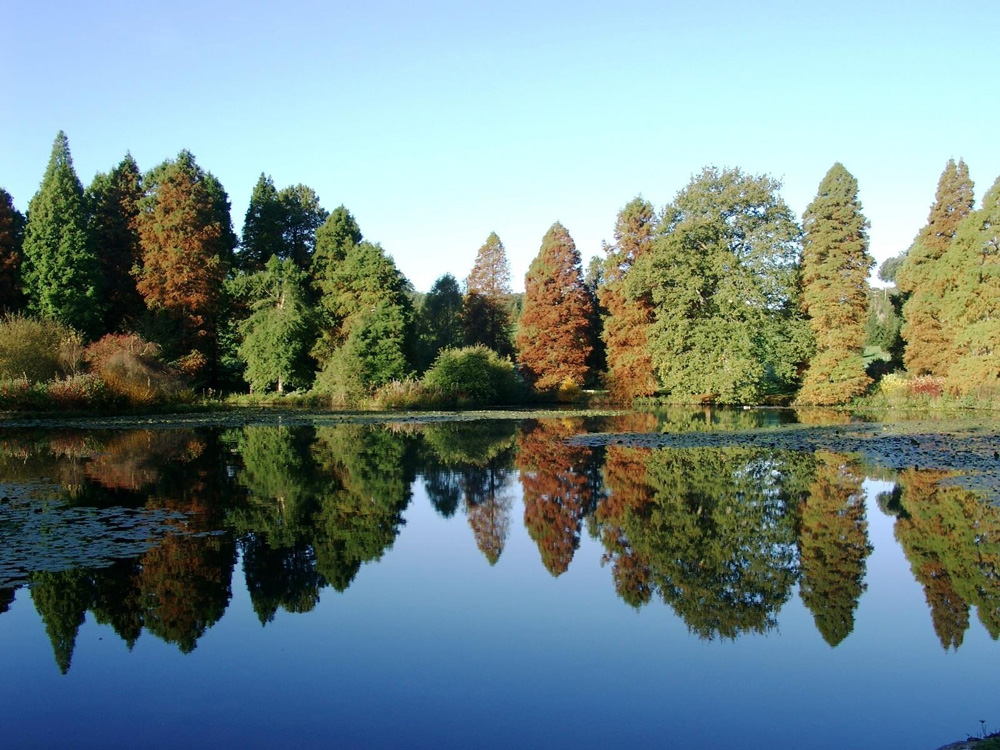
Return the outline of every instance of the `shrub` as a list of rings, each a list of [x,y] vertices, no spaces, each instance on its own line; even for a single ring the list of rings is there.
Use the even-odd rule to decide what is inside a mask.
[[[370,404],[373,408],[386,410],[403,409],[428,409],[439,408],[448,404],[448,399],[438,390],[431,388],[416,380],[409,379],[392,381],[380,387],[371,398]]]
[[[66,378],[53,380],[46,385],[46,407],[56,410],[90,408],[96,408],[105,404],[108,400],[109,394],[106,385],[97,375],[89,374],[73,375]]]
[[[79,370],[81,347],[80,336],[70,328],[53,320],[43,320],[20,315],[7,315],[0,322],[0,379],[6,380],[21,377],[32,383],[48,381],[56,377],[75,374]]]
[[[160,348],[135,334],[110,334],[88,346],[83,355],[90,368],[106,385],[110,395],[131,406],[143,406],[170,399],[178,399],[184,385],[178,374],[160,360]]]
[[[939,377],[925,375],[911,379],[907,385],[910,394],[916,396],[925,396],[931,398],[937,398],[941,396],[944,390],[944,379]]]
[[[457,349],[447,349],[440,352],[434,363],[424,376],[422,382],[426,388],[439,392],[444,399],[462,406],[483,406],[515,403],[519,398],[520,384],[511,362],[502,358],[495,352],[481,345]]]
[[[566,378],[560,384],[556,390],[556,400],[562,403],[570,403],[580,401],[583,397],[583,392],[578,384],[571,378]]]
[[[879,389],[882,395],[889,399],[898,398],[906,394],[908,390],[908,382],[905,376],[899,373],[893,372],[883,376],[879,383]]]

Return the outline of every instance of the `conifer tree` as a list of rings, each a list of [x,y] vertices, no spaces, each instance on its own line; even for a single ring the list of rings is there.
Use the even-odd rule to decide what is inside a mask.
[[[510,314],[511,294],[510,271],[504,246],[495,232],[491,232],[485,243],[480,247],[472,270],[466,280],[466,293],[464,301],[465,340],[467,345],[481,344],[506,357],[512,356],[514,351],[511,339],[511,319]]]
[[[629,298],[625,288],[625,277],[635,262],[649,251],[655,234],[656,218],[652,204],[638,196],[628,203],[618,214],[614,232],[615,244],[603,246],[607,256],[605,260],[604,284],[598,287],[599,302],[607,311],[602,333],[607,353],[607,388],[616,401],[627,402],[637,397],[651,395],[655,392],[656,384],[647,343],[647,332],[654,319],[652,305],[648,292]]]
[[[947,291],[949,270],[941,260],[952,241],[959,224],[970,212],[974,203],[973,184],[964,161],[949,160],[939,180],[934,203],[931,207],[927,223],[916,237],[896,275],[897,286],[908,297],[904,303],[902,336],[906,342],[904,361],[908,371],[914,374],[944,375],[953,358],[954,333],[941,324],[941,300]]]
[[[164,162],[145,177],[146,193],[137,222],[142,250],[142,265],[137,271],[137,287],[149,310],[167,320],[171,333],[160,337],[165,351],[176,356],[181,366],[190,373],[213,377],[216,360],[216,341],[223,281],[227,272],[226,258],[232,254],[231,226],[221,215],[221,204],[229,202],[217,181],[202,170],[189,152],[182,151],[175,160]]]
[[[24,228],[25,221],[23,215],[15,208],[12,197],[0,187],[0,313],[19,311],[25,305],[21,289],[20,270],[22,259]]]
[[[109,332],[132,326],[145,308],[142,298],[137,291],[132,269],[140,262],[141,252],[136,224],[140,202],[143,196],[140,170],[130,153],[109,174],[99,173],[88,188],[86,195],[89,208],[89,227],[94,248],[100,259],[104,277],[107,307],[105,327]]]
[[[861,212],[857,180],[838,162],[828,172],[820,184],[817,195],[803,215],[802,295],[801,303],[815,337],[816,352],[810,361],[798,398],[801,403],[827,405],[843,403],[863,393],[871,381],[866,373],[863,351],[868,313],[868,293],[867,276],[874,262],[868,251],[867,220]]]
[[[61,130],[54,141],[49,163],[39,190],[30,201],[24,239],[23,289],[32,312],[61,321],[94,337],[101,332],[103,305],[101,271],[100,264],[89,238],[86,207],[83,188],[74,170],[67,137]]]
[[[768,177],[747,175],[737,169],[721,171],[708,167],[680,192],[664,212],[661,230],[650,251],[638,259],[627,277],[626,288],[631,300],[649,294],[657,316],[648,333],[650,356],[662,385],[674,400],[712,400],[722,403],[757,403],[768,390],[786,390],[794,384],[799,364],[808,357],[810,333],[798,310],[797,287],[800,231],[792,212],[777,193],[780,183]]]
[[[309,272],[314,287],[321,291],[324,284],[329,283],[328,276],[336,272],[338,265],[343,262],[351,248],[361,243],[363,239],[358,223],[349,211],[342,204],[330,214],[316,231],[314,253]]]
[[[424,299],[418,316],[419,336],[419,370],[425,370],[431,365],[439,352],[444,349],[459,348],[463,345],[463,300],[458,281],[450,274],[446,274],[437,279]]]
[[[995,392],[1000,386],[1000,231],[1000,177],[983,198],[982,207],[968,215],[959,225],[954,239],[940,261],[949,278],[948,288],[940,304],[940,316],[943,330],[956,332],[953,347],[954,360],[946,371],[950,386],[961,394],[979,391]]]
[[[252,192],[249,205],[245,216],[239,252],[237,256],[237,264],[240,270],[250,273],[262,270],[272,255],[282,256],[285,211],[271,177],[262,173]]]
[[[278,194],[278,199],[283,210],[283,258],[290,258],[301,270],[308,270],[311,265],[316,245],[316,234],[328,217],[327,212],[321,207],[318,196],[313,189],[301,184],[283,188]]]
[[[591,309],[589,297],[584,286],[580,254],[567,230],[557,221],[544,236],[539,253],[530,265],[525,281],[525,300],[516,340],[519,361],[527,380],[540,389],[556,387],[569,379],[579,386],[583,384],[588,374],[587,359],[592,348],[589,321]]]

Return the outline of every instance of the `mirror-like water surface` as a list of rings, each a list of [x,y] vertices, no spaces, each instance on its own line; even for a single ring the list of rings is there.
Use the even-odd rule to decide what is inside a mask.
[[[979,730],[981,717],[1000,724],[1000,506],[937,470],[884,468],[857,454],[740,444],[720,447],[649,448],[624,440],[594,447],[566,441],[583,433],[771,427],[788,420],[790,412],[698,412],[629,415],[600,421],[575,418],[512,421],[82,430],[6,429],[0,433],[0,654],[6,746],[174,747],[178,745],[419,746],[884,747],[931,748]]]

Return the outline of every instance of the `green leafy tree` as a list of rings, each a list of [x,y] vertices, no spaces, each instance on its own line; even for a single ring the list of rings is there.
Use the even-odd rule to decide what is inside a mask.
[[[133,327],[145,308],[142,297],[137,290],[132,270],[141,261],[141,248],[136,223],[143,194],[141,174],[130,153],[108,174],[98,173],[85,193],[89,210],[89,229],[94,247],[101,261],[107,307],[104,327],[109,331],[118,331]]]
[[[944,375],[954,357],[954,332],[942,324],[941,300],[948,290],[950,270],[943,258],[954,238],[959,225],[971,211],[974,203],[973,185],[965,162],[949,160],[939,180],[934,203],[931,207],[927,223],[919,232],[896,273],[897,286],[907,296],[903,306],[904,323],[901,334],[906,342],[904,360],[908,371],[914,374]]]
[[[472,270],[466,280],[466,293],[464,301],[464,314],[465,340],[467,345],[481,344],[495,351],[503,357],[511,357],[514,353],[510,307],[512,302],[509,264],[504,246],[495,232],[491,232],[485,243],[479,248]]]
[[[39,572],[31,574],[31,596],[36,610],[43,621],[52,646],[57,666],[62,674],[66,674],[70,667],[78,629],[85,622],[86,610],[92,605],[94,594],[91,582],[85,571],[79,569],[59,572]]]
[[[346,258],[349,250],[362,242],[363,237],[357,222],[351,213],[342,204],[328,215],[323,223],[316,231],[314,252],[310,272],[313,285],[321,292],[325,286],[331,284],[330,279],[336,272],[339,266]]]
[[[592,332],[589,325],[592,311],[591,301],[583,282],[580,254],[567,230],[558,221],[545,233],[539,253],[529,267],[525,281],[525,299],[516,339],[519,362],[526,379],[540,389],[556,388],[567,380],[582,387],[588,376],[587,360],[592,348]]]
[[[23,245],[25,220],[23,215],[16,209],[9,193],[0,188],[0,312],[14,313],[19,311],[25,306],[21,287],[20,272],[23,256]]]
[[[799,312],[797,295],[800,231],[793,214],[778,194],[779,183],[771,178],[746,175],[738,169],[722,170],[707,168],[690,182],[664,211],[661,230],[649,253],[639,258],[626,278],[626,291],[631,300],[650,297],[657,318],[648,332],[650,355],[662,385],[674,400],[707,399],[723,403],[758,402],[769,391],[789,390],[794,385],[799,364],[807,359],[811,342],[808,329]]]
[[[61,130],[54,141],[49,163],[39,190],[30,201],[23,245],[24,261],[22,272],[23,290],[29,300],[29,309],[36,314],[56,319],[77,328],[93,338],[102,333],[103,294],[100,262],[90,240],[87,223],[87,209],[83,188],[74,170],[67,137]]]
[[[874,262],[868,252],[868,222],[861,212],[857,180],[838,162],[828,172],[821,182],[816,196],[803,215],[804,232],[801,277],[802,288],[801,305],[815,337],[816,350],[806,371],[798,398],[799,403],[823,405],[840,404],[862,394],[871,382],[867,374],[863,354],[868,308],[868,274]]]
[[[240,270],[250,273],[263,269],[269,258],[273,255],[283,256],[285,220],[285,210],[271,177],[262,173],[251,194],[250,202],[245,216],[239,252],[237,256],[237,264]]]
[[[252,314],[238,325],[243,338],[238,351],[246,363],[245,378],[253,391],[265,391],[274,386],[279,394],[284,393],[286,386],[296,387],[308,385],[314,369],[309,353],[316,338],[306,298],[306,275],[291,258],[283,261],[273,254],[264,269],[254,274],[237,278],[232,285],[234,294],[248,301]]]
[[[647,341],[648,331],[654,320],[652,301],[648,292],[630,298],[627,293],[625,279],[633,265],[650,251],[655,234],[657,222],[652,204],[638,196],[631,201],[618,213],[614,230],[615,244],[605,245],[604,282],[598,289],[599,300],[607,311],[602,334],[607,351],[607,387],[613,398],[621,402],[627,402],[637,397],[653,395],[657,387]]]
[[[318,229],[327,221],[328,214],[320,204],[319,197],[311,187],[300,184],[284,188],[279,192],[278,199],[283,209],[283,258],[291,259],[301,270],[310,269],[316,246]]]
[[[422,371],[431,366],[440,351],[446,349],[461,348],[463,341],[463,298],[458,282],[452,274],[445,274],[437,280],[424,298],[417,317],[419,336],[419,355],[418,370]]]

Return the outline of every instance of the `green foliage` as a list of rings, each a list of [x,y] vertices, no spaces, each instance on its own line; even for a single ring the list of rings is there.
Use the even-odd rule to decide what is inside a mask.
[[[77,328],[91,337],[101,333],[104,302],[101,267],[88,233],[86,205],[83,188],[75,172],[66,135],[60,131],[55,140],[49,162],[39,190],[30,202],[24,240],[23,290],[29,301],[29,309],[39,315],[53,318]]]
[[[865,331],[865,345],[877,347],[889,353],[893,360],[901,365],[903,344],[900,333],[902,324],[901,310],[902,298],[894,289],[874,289],[870,291],[868,303],[868,318]]]
[[[23,309],[24,299],[21,288],[20,271],[23,258],[23,247],[25,218],[14,206],[12,196],[0,187],[0,313],[6,312],[11,313]]]
[[[81,348],[79,335],[65,325],[55,320],[41,320],[20,315],[8,315],[0,320],[0,380],[4,380],[22,377],[29,383],[48,381],[60,376],[67,376],[76,372],[80,363]]]
[[[514,350],[512,335],[510,270],[504,246],[495,232],[491,232],[484,244],[479,248],[472,270],[466,281],[466,292],[463,317],[466,345],[482,344],[503,356],[513,356]]]
[[[510,404],[518,400],[519,384],[511,362],[500,357],[495,351],[481,345],[458,349],[443,350],[423,378],[423,385],[440,393],[448,400],[462,406],[480,406]]]
[[[868,252],[868,222],[861,212],[857,180],[838,162],[829,171],[820,184],[817,196],[805,211],[801,280],[802,288],[801,305],[815,337],[816,351],[808,366],[796,401],[804,404],[831,405],[844,403],[864,392],[870,383],[862,354],[868,305],[868,273],[874,262]]]
[[[441,350],[461,347],[463,342],[463,297],[457,280],[449,273],[436,280],[430,291],[425,295],[417,317],[419,333],[418,354],[418,371],[422,372],[428,368]]]
[[[798,310],[798,265],[800,232],[792,212],[777,193],[780,183],[768,177],[754,177],[737,170],[704,169],[665,209],[660,233],[649,253],[638,259],[627,276],[626,291],[629,299],[651,298],[657,317],[648,334],[651,358],[662,385],[672,400],[712,399],[722,403],[755,403],[771,390],[790,390],[795,383],[798,365],[807,359],[812,344],[810,333]]]
[[[262,270],[270,257],[282,254],[285,212],[271,177],[262,173],[253,190],[244,220],[240,249],[236,259],[238,268],[249,273]]]
[[[338,266],[347,256],[349,250],[362,242],[363,237],[355,218],[342,204],[333,211],[316,231],[314,253],[310,270],[310,275],[314,286],[322,291],[327,282],[328,277],[335,273]]]
[[[312,376],[312,362],[308,354],[315,339],[310,310],[306,301],[306,275],[291,258],[282,261],[273,254],[263,270],[249,276],[239,277],[230,284],[233,294],[247,301],[251,311],[250,316],[238,325],[243,338],[238,354],[246,361],[245,377],[252,390],[265,391],[275,385],[279,394],[284,392],[286,386],[294,387],[307,386]]]
[[[887,259],[879,266],[878,273],[878,278],[887,283],[895,284],[899,270],[905,262],[906,258],[906,252],[900,254]]]

